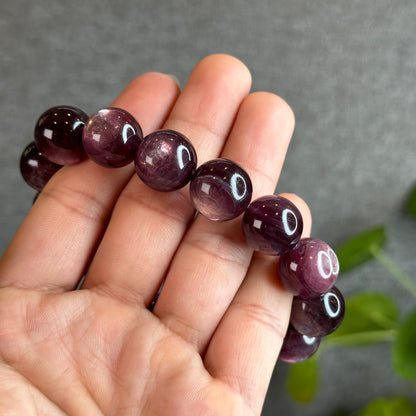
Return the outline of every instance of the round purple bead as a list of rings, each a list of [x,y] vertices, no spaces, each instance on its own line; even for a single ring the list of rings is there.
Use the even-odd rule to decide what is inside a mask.
[[[296,295],[309,298],[319,297],[320,295],[329,291],[335,283],[339,272],[339,263],[336,254],[328,244],[320,240],[312,238],[306,238],[301,240],[297,246],[289,252],[282,254],[279,260],[278,269],[280,277],[286,289]]]
[[[285,336],[283,343],[279,356],[279,360],[290,363],[294,363],[304,361],[312,356],[317,350],[320,344],[320,337],[310,337],[303,335],[298,332],[290,325]]]
[[[242,225],[243,232],[247,242],[253,249],[261,252],[267,255],[278,255],[291,249],[296,245],[300,238],[303,230],[303,220],[300,212],[294,204],[287,199],[281,196],[270,195],[261,197],[252,202],[248,207],[244,215]]]
[[[335,331],[341,325],[345,312],[345,301],[340,291],[335,286],[328,292],[323,294],[319,297],[311,299],[296,296],[293,300],[290,322],[293,327],[300,333],[312,337],[323,337]]]
[[[25,149],[20,160],[20,168],[22,176],[28,185],[37,190],[41,191],[49,180],[62,166],[54,163],[42,156],[34,142],[31,142]]]
[[[198,168],[194,177],[191,181],[190,188],[190,195],[193,203],[198,212],[210,219],[216,221],[226,221],[235,218],[244,212],[250,202],[252,194],[252,186],[251,181],[247,173],[239,165],[232,161],[225,159],[215,159],[205,163]]]
[[[51,108],[43,113],[38,120],[35,127],[35,142],[39,150],[44,157],[57,164],[63,165],[76,163],[86,158],[86,155],[82,145],[82,131],[85,124],[88,119],[88,115],[78,108],[67,106],[57,106]]]
[[[132,162],[138,147],[143,137],[142,130],[139,124],[131,114],[124,110],[117,108],[110,107],[99,110],[91,116],[84,128],[82,141],[85,150],[89,157],[96,163],[104,167],[117,168],[122,167]]]
[[[197,164],[197,157],[195,149],[189,140],[181,134],[172,130],[160,130],[150,134],[143,139],[139,146],[135,156],[135,167],[137,175],[150,187],[158,191],[173,191],[186,185],[191,179],[195,173]]]

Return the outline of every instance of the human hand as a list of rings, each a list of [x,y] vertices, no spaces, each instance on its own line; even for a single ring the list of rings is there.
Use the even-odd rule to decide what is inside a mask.
[[[105,169],[88,160],[59,170],[43,190],[0,262],[0,414],[5,415],[140,415],[145,416],[182,415],[259,415],[288,323],[292,298],[275,277],[277,258],[252,253],[241,233],[241,217],[225,223],[212,222],[201,216],[195,217],[186,189],[168,193],[157,192],[145,186],[134,173],[132,165],[116,170]],[[274,191],[294,125],[293,113],[284,101],[271,93],[249,93],[251,78],[247,68],[239,61],[225,54],[204,58],[195,68],[182,92],[170,77],[155,73],[144,74],[131,83],[112,105],[129,110],[137,119],[146,134],[162,127],[180,131],[192,141],[198,153],[198,164],[221,155],[242,165],[250,175],[254,188],[253,199]],[[307,205],[295,195],[285,194],[302,211],[305,236],[310,234],[311,218]],[[152,313],[148,308],[165,277],[163,289]],[[73,290],[86,272],[82,290]]]

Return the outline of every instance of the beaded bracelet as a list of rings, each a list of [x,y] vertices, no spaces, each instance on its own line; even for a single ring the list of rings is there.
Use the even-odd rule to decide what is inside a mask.
[[[158,191],[167,192],[182,188],[189,183],[191,201],[197,212],[214,221],[227,221],[242,215],[242,231],[249,246],[255,250],[271,256],[280,256],[278,264],[278,275],[286,288],[294,295],[289,327],[279,357],[280,361],[297,362],[305,360],[315,353],[322,337],[334,331],[342,322],[345,310],[345,304],[342,294],[334,285],[339,271],[339,264],[335,253],[325,242],[312,238],[301,239],[303,224],[301,213],[290,200],[275,195],[263,196],[251,202],[252,192],[251,180],[245,170],[234,162],[226,159],[214,159],[197,167],[197,155],[191,142],[181,133],[171,130],[158,130],[143,138],[142,129],[133,116],[124,110],[113,107],[101,109],[90,117],[79,109],[67,106],[56,106],[41,114],[35,128],[35,141],[27,146],[20,160],[21,173],[26,182],[40,192],[52,175],[64,165],[76,163],[88,157],[101,166],[115,168],[124,166],[134,161],[136,173],[146,185]]]

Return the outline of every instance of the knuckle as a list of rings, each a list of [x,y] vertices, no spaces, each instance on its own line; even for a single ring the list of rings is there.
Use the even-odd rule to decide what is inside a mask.
[[[69,186],[61,183],[60,186],[47,187],[43,190],[41,195],[52,200],[55,205],[55,210],[57,206],[64,211],[64,215],[68,214],[71,216],[75,216],[102,224],[106,221],[108,210],[103,202],[93,194],[74,187]]]
[[[284,322],[280,316],[270,309],[258,303],[241,303],[236,304],[243,312],[246,318],[249,319],[252,324],[259,325],[264,328],[269,330],[280,339],[284,339],[287,329],[287,322]]]

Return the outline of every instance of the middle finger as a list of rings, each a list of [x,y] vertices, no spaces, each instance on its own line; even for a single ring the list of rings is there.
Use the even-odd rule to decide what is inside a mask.
[[[185,236],[174,258],[159,298],[153,311],[166,326],[193,345],[199,352],[203,352],[216,327],[233,299],[245,276],[251,259],[252,251],[246,243],[241,230],[241,217],[227,222],[212,222],[199,215]],[[241,105],[233,128],[222,156],[235,161],[246,169],[253,183],[253,199],[274,192],[276,182],[280,173],[294,126],[294,114],[285,101],[271,93],[257,92],[248,96]]]
[[[135,175],[121,194],[108,227],[88,273],[84,287],[92,288],[116,297],[128,303],[142,303],[146,305],[150,303],[165,275],[174,254],[194,213],[186,188],[175,192],[165,193],[157,192],[147,187]],[[224,55],[213,55],[204,59],[196,66],[175,105],[164,127],[180,131],[191,140],[198,154],[198,164],[219,155],[232,125],[240,103],[248,93],[251,85],[251,76],[246,67],[237,59]]]

